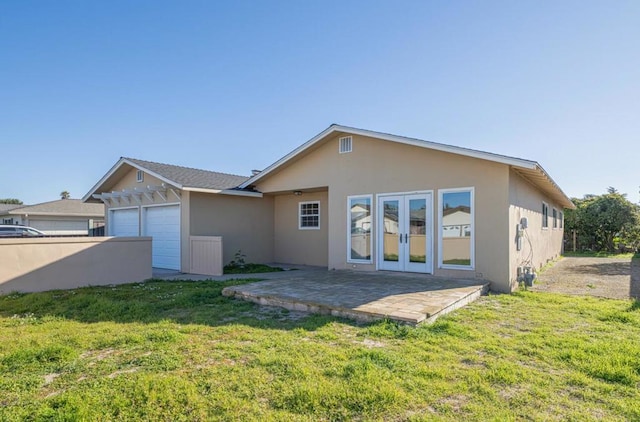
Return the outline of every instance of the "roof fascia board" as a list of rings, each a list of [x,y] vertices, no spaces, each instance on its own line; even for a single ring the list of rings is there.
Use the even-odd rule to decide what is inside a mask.
[[[476,158],[529,169],[535,169],[538,164],[532,161],[498,155],[490,153],[442,144],[411,138],[404,137],[372,131],[336,125],[333,125],[328,128],[268,167],[264,170],[241,184],[239,187],[244,188],[253,184],[277,168],[283,165],[293,158],[317,143],[329,135],[335,132],[339,132],[369,137],[410,145]]]
[[[120,158],[116,163],[91,189],[82,199],[82,202],[85,202],[92,197],[92,196],[100,186],[108,180],[123,164],[127,164],[139,170],[145,171],[152,176],[166,183],[168,183],[178,188],[179,189],[183,189],[182,185],[174,181],[172,181],[156,173],[125,158]]]
[[[71,217],[100,217],[105,214],[99,213],[72,213],[50,212],[34,212],[24,211],[19,213],[11,213],[11,215],[17,215],[40,216],[50,216]]]
[[[238,196],[259,197],[263,197],[263,194],[259,192],[253,192],[237,190],[227,189],[216,189],[196,188],[186,187],[181,190],[192,192],[205,193],[214,194],[233,195]]]

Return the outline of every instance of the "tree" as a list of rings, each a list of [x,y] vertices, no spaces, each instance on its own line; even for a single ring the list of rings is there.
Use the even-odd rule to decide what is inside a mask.
[[[23,205],[23,202],[18,199],[12,198],[7,198],[3,199],[0,199],[0,203],[3,204],[10,204],[19,205]]]
[[[588,249],[599,251],[615,251],[617,244],[623,244],[636,248],[640,235],[640,207],[626,199],[626,195],[619,193],[615,188],[609,187],[606,194],[600,195],[587,195],[582,199],[571,199],[576,206],[576,210],[565,210],[565,222],[566,234],[570,237],[574,229],[578,236],[578,247],[582,250]]]
[[[62,191],[60,194],[61,199],[70,199],[70,194],[69,192],[65,190],[66,191]]]

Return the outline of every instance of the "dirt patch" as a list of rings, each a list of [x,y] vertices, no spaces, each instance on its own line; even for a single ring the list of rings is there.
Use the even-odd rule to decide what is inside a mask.
[[[628,258],[594,258],[568,257],[562,259],[553,266],[540,273],[536,283],[530,290],[577,295],[584,295],[620,299],[636,298],[640,297],[640,260]]]

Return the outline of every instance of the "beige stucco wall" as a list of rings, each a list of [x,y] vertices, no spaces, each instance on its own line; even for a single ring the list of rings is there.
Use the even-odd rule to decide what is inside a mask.
[[[233,259],[235,253],[240,249],[246,256],[246,262],[257,263],[265,263],[272,262],[274,258],[273,251],[274,240],[273,235],[274,213],[273,198],[269,197],[262,198],[227,195],[217,195],[191,192],[189,206],[190,234],[196,236],[223,236],[223,261],[225,265]]]
[[[472,278],[483,278],[491,281],[493,290],[509,290],[509,259],[507,246],[509,213],[508,198],[509,169],[507,165],[371,138],[353,136],[353,153],[338,154],[338,133],[327,141],[306,152],[281,170],[258,181],[256,188],[262,192],[286,192],[290,194],[293,190],[328,187],[328,212],[324,221],[328,223],[328,268],[344,269],[349,268],[372,270],[376,268],[375,264],[369,265],[347,263],[347,196],[354,195],[374,194],[374,215],[378,214],[375,194],[420,191],[432,191],[434,206],[434,274],[442,276]],[[475,270],[455,270],[438,268],[438,238],[437,233],[438,189],[475,187]],[[292,231],[281,232],[277,223],[275,236],[283,243],[287,243],[287,253],[306,249],[303,239],[296,237]],[[297,225],[297,215],[280,216],[282,209],[277,207],[276,215],[278,220],[285,218]],[[377,242],[377,227],[374,227],[374,249]],[[305,192],[298,200],[307,200],[309,194]],[[284,260],[284,256],[277,257]]]
[[[510,205],[509,210],[509,247],[511,251],[509,267],[509,275],[512,286],[517,285],[517,267],[522,265],[533,249],[533,265],[537,270],[551,260],[558,257],[562,252],[563,228],[553,228],[553,207],[564,214],[564,209],[559,205],[550,199],[512,170],[510,173],[509,194]],[[517,252],[517,225],[524,216],[528,218],[528,228],[522,241],[522,249]],[[548,228],[544,229],[542,225],[542,202],[548,203]],[[532,243],[527,242],[527,237]]]
[[[151,257],[151,238],[146,237],[130,238],[62,238],[0,239],[0,294],[5,294],[13,291],[30,292],[58,289],[67,289],[91,285],[121,284],[146,280],[152,276]]]
[[[328,218],[329,208],[327,192],[310,192],[299,196],[291,194],[284,194],[275,196],[274,208],[275,212],[274,235],[274,261],[281,263],[321,266],[329,266],[328,255],[329,250],[328,239]],[[298,226],[298,218],[299,202],[320,201],[320,228],[300,230]]]

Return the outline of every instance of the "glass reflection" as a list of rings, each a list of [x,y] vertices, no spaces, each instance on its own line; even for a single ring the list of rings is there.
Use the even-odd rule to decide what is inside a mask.
[[[350,259],[355,260],[371,260],[371,198],[352,198],[349,205],[350,215],[350,224],[351,242]]]
[[[383,220],[384,224],[383,245],[383,255],[385,261],[390,261],[397,262],[398,258],[399,238],[398,239],[399,228],[398,221],[399,211],[399,200],[385,200],[383,207],[384,213]]]
[[[425,263],[426,261],[426,199],[411,199],[409,202],[410,215],[409,246],[409,256],[410,262]]]
[[[442,264],[467,266],[471,266],[471,192],[456,192],[444,193],[442,196],[442,225],[441,229],[442,255]]]

